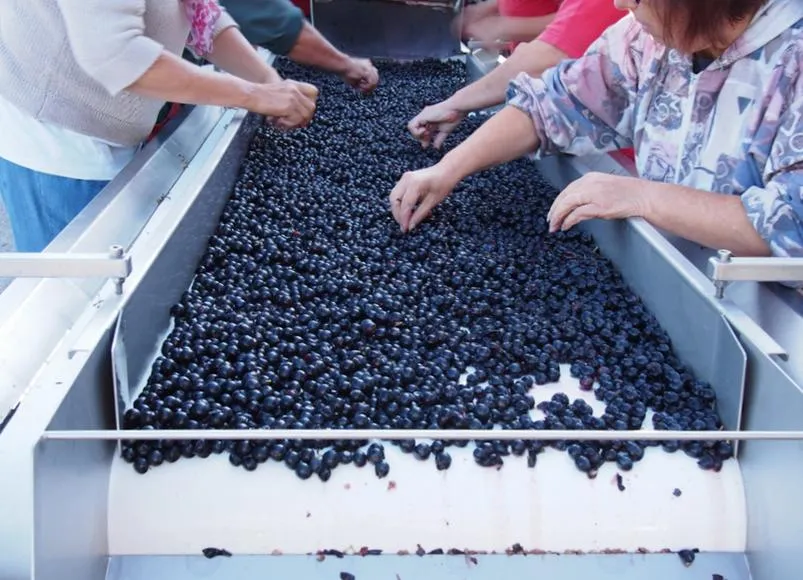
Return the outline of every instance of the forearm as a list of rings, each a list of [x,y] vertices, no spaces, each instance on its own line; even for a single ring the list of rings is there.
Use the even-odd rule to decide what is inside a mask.
[[[339,51],[329,42],[313,27],[309,23],[305,23],[297,42],[287,56],[292,60],[300,64],[309,65],[330,72],[341,74],[345,73],[350,63],[349,56]]]
[[[521,18],[506,18],[503,23],[502,30],[502,38],[498,39],[513,42],[528,42],[533,40],[543,32],[550,23],[554,20],[555,13],[548,15],[539,17]]]
[[[521,72],[525,72],[535,78],[539,77],[544,71],[556,65],[567,58],[566,54],[551,45],[537,40],[518,47],[508,59],[487,75],[458,91],[447,100],[448,107],[466,113],[471,111],[494,106],[504,103],[509,82]]]
[[[770,256],[770,249],[752,225],[738,196],[709,192],[678,185],[646,182],[644,191],[646,199],[644,218],[653,225],[669,232],[707,247],[717,249],[727,249],[739,256]]]
[[[527,114],[514,107],[506,107],[486,122],[465,141],[446,155],[439,163],[444,168],[455,184],[464,178],[477,172],[518,158],[537,149],[538,138],[531,120]]]
[[[204,69],[186,61],[164,50],[154,64],[137,80],[126,89],[132,92],[150,98],[176,103],[243,107],[247,108],[254,86],[251,82],[226,74]]]
[[[221,33],[214,39],[213,50],[206,58],[219,68],[242,79],[256,83],[268,83],[280,80],[278,73],[261,58],[259,54],[236,27],[230,27]]]

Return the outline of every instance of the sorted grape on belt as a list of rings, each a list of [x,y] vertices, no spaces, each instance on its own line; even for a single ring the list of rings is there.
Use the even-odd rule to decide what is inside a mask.
[[[382,82],[374,94],[364,98],[333,78],[285,62],[279,67],[285,76],[320,86],[319,110],[310,128],[284,134],[264,125],[255,135],[231,195],[192,284],[172,310],[175,322],[144,390],[124,416],[125,428],[174,429],[386,428],[403,429],[639,429],[651,409],[656,429],[708,430],[720,428],[714,391],[691,374],[673,353],[668,336],[586,233],[547,233],[546,214],[555,193],[530,161],[520,160],[466,179],[413,234],[402,234],[389,213],[387,195],[404,171],[432,165],[441,153],[423,149],[406,133],[406,122],[425,105],[442,100],[465,82],[464,64],[431,60],[410,63],[378,62]],[[365,441],[218,441],[132,442],[123,446],[122,455],[139,472],[183,458],[227,453],[232,464],[252,471],[267,461],[282,462],[303,480],[315,475],[325,482],[340,465],[370,466],[381,479],[390,473],[383,443]],[[550,446],[567,452],[580,471],[592,476],[605,461],[630,471],[651,443],[558,441]],[[599,417],[585,401],[559,393],[538,406],[545,416],[534,420],[532,389],[560,379],[560,364],[568,364],[579,385],[607,405]],[[489,441],[471,445],[477,465],[496,468],[523,455],[531,468],[546,443]],[[657,444],[670,453],[681,449],[706,469],[718,470],[733,453],[730,442],[667,442]],[[432,461],[433,469],[447,470],[461,442],[392,441],[414,461]],[[446,143],[447,149],[462,140],[482,121],[468,118]]]

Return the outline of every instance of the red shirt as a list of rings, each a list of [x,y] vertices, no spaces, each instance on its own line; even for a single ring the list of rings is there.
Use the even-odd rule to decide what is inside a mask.
[[[555,17],[538,39],[551,45],[566,53],[571,58],[579,58],[595,40],[610,26],[622,18],[627,13],[616,8],[612,0],[497,0],[497,6],[501,16],[516,18],[531,18],[544,16],[555,13]]]
[[[558,10],[559,0],[497,0],[497,7],[500,15],[507,17],[520,17],[524,18],[545,16],[554,13]]]
[[[311,0],[292,0],[292,3],[303,11],[306,17],[309,18],[311,14]]]
[[[556,13],[560,4],[559,0],[497,0],[497,8],[500,16],[511,18],[532,18],[545,16]],[[508,45],[507,48],[512,52],[520,43],[515,42]]]
[[[625,16],[626,12],[616,8],[612,0],[563,0],[560,4],[554,19],[538,39],[555,47],[567,54],[570,58],[577,58],[583,55],[592,43],[610,26]]]

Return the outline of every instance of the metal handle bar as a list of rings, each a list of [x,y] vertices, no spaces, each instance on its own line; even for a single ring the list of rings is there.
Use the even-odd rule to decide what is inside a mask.
[[[115,292],[122,295],[122,286],[124,281],[131,273],[131,257],[126,255],[122,247],[116,245],[111,247],[108,254],[96,253],[53,253],[49,252],[35,253],[9,252],[0,254],[0,277],[19,278],[115,278]]]
[[[583,441],[700,441],[791,440],[803,440],[803,432],[799,431],[629,431],[535,430],[465,430],[341,429],[310,429],[306,430],[286,429],[264,429],[246,430],[223,429],[219,430],[105,430],[47,431],[41,437],[45,440],[202,440],[359,440],[368,439],[391,440],[421,439],[462,440],[527,440],[550,441],[560,440]]]
[[[803,282],[803,258],[755,257],[735,258],[728,250],[719,250],[717,256],[711,257],[708,264],[708,276],[714,282],[716,298],[722,299],[726,286],[733,281],[776,282]]]

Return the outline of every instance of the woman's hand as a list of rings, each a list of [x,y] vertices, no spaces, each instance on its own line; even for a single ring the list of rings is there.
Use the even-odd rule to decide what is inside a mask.
[[[436,149],[440,149],[446,139],[465,117],[464,113],[450,106],[446,100],[434,105],[427,106],[415,117],[408,124],[408,130],[421,144],[423,148],[427,148],[431,145]]]
[[[638,178],[618,176],[595,172],[591,172],[570,184],[554,201],[548,214],[550,232],[565,231],[584,221],[592,219],[622,219],[630,217],[643,217],[647,213],[649,184]]]
[[[349,66],[342,77],[346,83],[365,94],[371,93],[377,86],[379,79],[378,71],[368,59],[351,58]]]
[[[273,124],[281,129],[291,129],[306,126],[315,114],[318,90],[314,85],[288,80],[283,80],[278,82],[256,85],[251,95],[246,108],[251,111],[259,113],[270,117]]]
[[[306,96],[311,99],[316,103],[319,92],[318,88],[314,85],[307,83],[289,79],[285,82],[288,82],[294,85]]]
[[[456,184],[445,169],[439,165],[435,165],[421,170],[405,173],[390,194],[389,199],[393,216],[401,228],[402,232],[410,232],[429,215],[431,211],[449,195]]]

